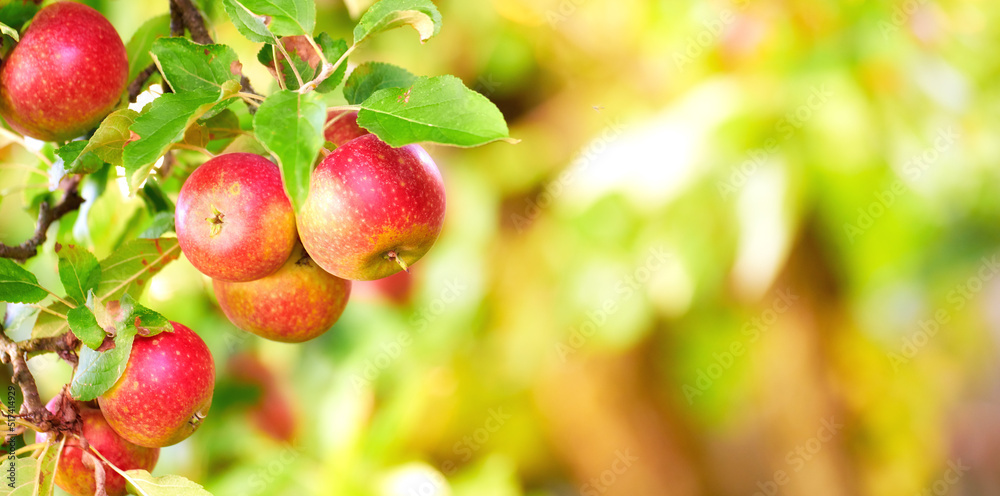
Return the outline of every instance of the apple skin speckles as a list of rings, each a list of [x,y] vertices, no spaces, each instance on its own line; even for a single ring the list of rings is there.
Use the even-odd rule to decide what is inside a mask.
[[[374,135],[368,134],[346,143],[324,159],[313,172],[309,195],[297,220],[300,237],[309,255],[326,271],[338,277],[354,280],[375,280],[397,273],[403,268],[392,257],[397,257],[407,265],[413,264],[429,250],[441,232],[445,213],[445,188],[438,168],[424,149],[416,144],[394,149]]]
[[[15,48],[0,66],[0,114],[14,130],[31,137],[46,141],[64,141],[77,137],[94,128],[117,106],[127,85],[129,64],[124,44],[113,26],[96,10],[80,3],[65,1],[48,5],[36,15]]]

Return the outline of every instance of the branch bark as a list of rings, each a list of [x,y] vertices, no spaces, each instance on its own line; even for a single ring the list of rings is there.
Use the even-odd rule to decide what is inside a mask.
[[[135,103],[138,95],[142,92],[142,89],[146,82],[157,70],[155,63],[148,66],[140,72],[132,82],[128,86],[128,90],[129,100],[131,103]]]
[[[34,257],[37,253],[37,247],[41,245],[46,241],[48,228],[56,221],[80,207],[84,201],[77,191],[80,180],[80,176],[74,176],[67,180],[64,187],[65,195],[62,201],[52,208],[47,201],[39,206],[39,214],[34,235],[23,243],[16,246],[10,246],[0,243],[0,257],[13,259],[23,263],[29,258]]]
[[[207,29],[203,18],[201,14],[190,0],[171,0],[171,6],[176,8],[180,13],[185,25],[190,33],[193,40],[200,44],[212,44],[214,42]]]

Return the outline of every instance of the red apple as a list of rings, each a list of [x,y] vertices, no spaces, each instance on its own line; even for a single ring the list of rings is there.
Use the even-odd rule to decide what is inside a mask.
[[[246,411],[251,423],[264,434],[279,442],[293,442],[296,432],[296,420],[291,401],[286,392],[292,389],[286,384],[281,383],[271,369],[257,357],[248,353],[239,353],[231,357],[228,364],[230,374],[236,382],[249,385],[259,390],[261,395],[258,401]]]
[[[52,4],[38,12],[14,49],[0,67],[0,114],[13,129],[27,136],[48,141],[64,141],[74,138],[95,127],[118,105],[127,84],[129,66],[125,48],[116,30],[99,12],[83,4],[66,1]]]
[[[175,219],[177,237],[183,253],[198,270],[212,278],[228,281],[250,281],[272,274],[282,266],[291,254],[297,239],[294,213],[290,202],[284,191],[278,167],[262,156],[248,153],[229,153],[209,160],[196,169],[182,186],[177,203]]]
[[[218,280],[213,281],[216,296],[223,311],[237,327],[270,340],[294,343],[308,341],[326,332],[339,318],[347,304],[351,289],[351,282],[329,274],[312,261],[299,244],[292,255],[280,269],[272,275],[250,282],[229,282]]]
[[[370,133],[367,130],[358,126],[357,122],[358,112],[354,111],[344,111],[332,110],[328,112],[327,122],[327,126],[324,131],[324,136],[327,141],[332,142],[335,146],[339,147],[356,138]]]
[[[198,428],[210,409],[215,379],[214,362],[209,350],[200,337],[185,326],[172,321],[174,332],[165,332],[149,337],[137,336],[124,372],[116,384],[97,400],[109,424],[123,437],[133,443],[149,447],[161,447],[173,445],[187,438]]]
[[[445,210],[445,188],[439,171],[427,152],[417,144],[394,148],[383,142],[373,133],[350,141],[326,157],[313,172],[309,195],[297,219],[301,240],[310,256],[325,270],[341,278],[355,280],[372,280],[390,276],[420,259],[434,244],[442,228]]]
[[[158,459],[160,449],[139,446],[129,442],[120,436],[106,421],[100,410],[77,403],[82,425],[82,434],[88,443],[118,468],[124,471],[136,469],[152,471]],[[94,496],[96,489],[94,469],[86,466],[83,461],[84,451],[78,438],[72,436],[67,439],[63,449],[55,479],[56,484],[65,491],[74,496]],[[108,496],[125,496],[127,492],[125,479],[91,452],[94,460],[102,463],[105,475],[105,490]],[[62,402],[62,396],[56,396],[45,406],[49,411],[57,414]],[[45,442],[49,437],[49,433],[39,433],[36,437],[36,442]]]

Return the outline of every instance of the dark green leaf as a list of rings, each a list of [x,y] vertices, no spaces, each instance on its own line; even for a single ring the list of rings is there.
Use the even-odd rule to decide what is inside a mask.
[[[313,164],[324,142],[323,129],[326,115],[325,106],[320,96],[313,91],[303,95],[292,91],[284,90],[276,93],[267,98],[259,108],[254,118],[254,129],[258,138],[265,148],[277,158],[286,191],[297,211],[304,202],[309,190],[309,182]]]
[[[347,52],[348,48],[347,42],[342,39],[333,40],[328,34],[324,32],[314,39],[322,51],[325,57],[331,64],[335,63]],[[347,63],[342,63],[330,76],[317,86],[315,90],[321,93],[326,93],[334,90],[342,81],[347,68]],[[313,79],[322,71],[322,66],[317,66]]]
[[[128,81],[134,80],[139,73],[153,62],[150,52],[154,42],[158,38],[170,36],[170,17],[168,13],[148,19],[132,36],[126,45],[128,60],[130,65]]]
[[[26,22],[30,20],[37,13],[41,7],[38,2],[30,0],[9,0],[0,2],[0,21],[16,30],[20,30]]]
[[[136,120],[130,129],[138,135],[138,139],[127,144],[124,149],[123,162],[130,191],[135,192],[148,175],[154,164],[172,144],[182,140],[186,129],[220,102],[224,102],[234,97],[240,91],[240,84],[235,81],[225,81],[220,92],[210,88],[190,92],[165,94],[152,102]]]
[[[401,88],[411,86],[417,77],[405,69],[391,64],[378,62],[367,62],[356,67],[346,81],[344,88],[344,95],[348,102],[353,105],[361,104],[377,91],[389,88]]]
[[[193,91],[211,89],[218,94],[223,83],[240,79],[242,69],[237,56],[233,49],[225,45],[200,45],[185,38],[174,37],[157,39],[152,47],[153,58],[170,86],[176,92]]]
[[[6,258],[0,258],[0,301],[19,303],[35,303],[45,298],[49,293],[39,285],[36,276],[16,263]]]
[[[67,321],[70,329],[76,337],[88,347],[94,350],[100,348],[107,334],[101,326],[93,312],[87,306],[81,305],[70,310],[67,315]]]
[[[100,281],[101,275],[101,269],[98,261],[92,253],[77,246],[68,245],[57,247],[59,259],[58,266],[60,278],[69,297],[79,304],[86,301],[88,291],[96,289]]]
[[[441,76],[432,78],[420,77],[410,87],[379,90],[364,102],[358,116],[358,124],[379,136],[384,141],[394,147],[420,142],[431,142],[466,147],[480,145],[498,140],[509,140],[507,126],[501,113],[486,97],[464,86],[460,80],[453,76]]]
[[[407,25],[412,26],[418,33],[422,43],[439,32],[441,25],[441,16],[435,5],[429,0],[381,0],[372,6],[362,17],[354,30],[354,44],[359,44],[368,37],[379,32],[388,30]]]

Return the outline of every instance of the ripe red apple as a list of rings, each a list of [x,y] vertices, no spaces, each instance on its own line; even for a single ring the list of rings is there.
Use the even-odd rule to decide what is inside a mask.
[[[118,468],[124,471],[136,469],[152,471],[158,459],[160,449],[139,446],[129,442],[120,436],[106,421],[100,410],[77,403],[82,425],[82,435],[87,442]],[[78,438],[72,436],[67,439],[62,452],[55,478],[56,484],[65,491],[74,496],[94,496],[96,489],[94,469],[86,466],[83,461],[84,451]],[[124,478],[90,452],[94,460],[103,464],[105,475],[105,490],[108,496],[125,496],[127,492]],[[49,411],[57,414],[63,398],[58,395],[45,406]],[[49,438],[49,433],[38,433],[35,442],[43,442]]]
[[[335,146],[339,147],[356,138],[370,133],[366,129],[359,127],[357,123],[358,111],[344,111],[332,110],[328,112],[327,122],[327,126],[324,131],[324,136],[327,141],[332,142]]]
[[[185,182],[179,194],[175,216],[176,232],[181,249],[190,262],[205,275],[226,281],[250,281],[272,274],[282,266],[291,254],[297,239],[294,213],[290,202],[284,191],[278,167],[262,156],[249,153],[229,153],[209,160],[196,169]]]
[[[257,388],[261,394],[259,400],[246,411],[251,423],[264,434],[279,442],[292,442],[295,437],[297,425],[292,403],[287,393],[291,388],[286,384],[281,383],[275,373],[256,356],[248,353],[239,353],[231,357],[228,364],[230,374],[236,382]]]
[[[137,336],[124,372],[116,384],[97,400],[108,422],[122,437],[140,446],[161,447],[173,445],[187,438],[198,428],[210,409],[215,379],[214,361],[208,348],[199,336],[183,325],[173,322],[174,332],[165,332],[149,337]]]
[[[326,157],[312,173],[309,195],[297,219],[300,237],[308,253],[323,269],[341,278],[355,280],[372,280],[390,276],[418,260],[431,248],[441,231],[445,210],[445,188],[439,171],[427,152],[417,144],[394,148],[383,142],[373,133],[350,141]]]
[[[95,127],[118,105],[127,83],[129,65],[125,47],[113,26],[95,9],[79,3],[65,1],[52,4],[38,12],[14,49],[0,66],[0,114],[13,129],[27,136],[48,141],[62,141],[74,138]]]
[[[351,282],[329,274],[312,261],[299,244],[284,265],[272,275],[251,282],[229,282],[218,280],[213,281],[216,296],[223,311],[237,327],[270,340],[294,343],[308,341],[326,332],[339,318],[347,304],[351,289]]]

